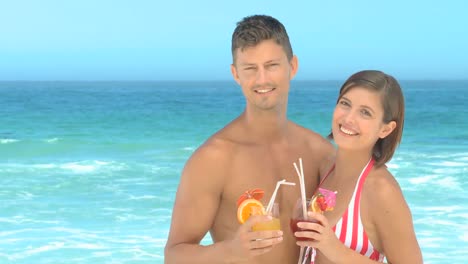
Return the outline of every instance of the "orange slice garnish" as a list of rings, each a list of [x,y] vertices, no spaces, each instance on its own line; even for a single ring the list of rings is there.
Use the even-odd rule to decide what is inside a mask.
[[[246,222],[248,218],[252,215],[264,215],[265,211],[264,207],[262,203],[256,199],[247,199],[243,201],[242,201],[238,207],[237,213],[237,217],[238,221],[242,224]]]
[[[311,211],[321,213],[323,212],[320,207],[320,206],[317,201],[318,196],[314,196],[314,198],[312,199],[310,203],[310,207]]]
[[[241,203],[247,199],[253,199],[260,200],[262,199],[264,195],[264,191],[261,189],[257,188],[255,189],[249,190],[245,192],[238,198],[237,202],[237,206],[239,207]]]

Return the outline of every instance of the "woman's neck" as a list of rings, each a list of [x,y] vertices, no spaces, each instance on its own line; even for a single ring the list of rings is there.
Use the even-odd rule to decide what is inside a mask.
[[[352,177],[360,174],[363,169],[368,163],[372,156],[370,151],[351,151],[341,150],[338,148],[335,161],[335,172],[336,177]]]

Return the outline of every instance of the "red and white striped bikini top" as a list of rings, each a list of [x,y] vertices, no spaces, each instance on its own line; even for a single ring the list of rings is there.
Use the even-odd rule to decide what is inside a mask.
[[[336,235],[340,240],[345,245],[349,248],[354,250],[362,255],[369,257],[370,259],[382,262],[384,259],[384,255],[379,252],[374,248],[367,235],[363,227],[360,214],[360,202],[361,194],[365,180],[374,165],[374,160],[372,157],[362,171],[358,179],[351,199],[346,210],[333,229]],[[334,164],[327,174],[322,180],[320,186],[326,178],[334,170],[335,166]]]

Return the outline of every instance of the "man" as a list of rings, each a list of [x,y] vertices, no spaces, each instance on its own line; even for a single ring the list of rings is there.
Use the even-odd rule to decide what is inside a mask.
[[[238,23],[232,38],[232,48],[233,62],[231,69],[232,75],[241,88],[246,99],[245,112],[212,136],[190,157],[183,171],[174,206],[170,232],[165,251],[165,263],[297,263],[299,249],[289,228],[289,223],[294,204],[301,195],[297,175],[292,164],[302,157],[304,169],[306,192],[309,197],[317,186],[320,172],[326,169],[320,167],[333,151],[332,144],[319,135],[292,122],[287,119],[287,106],[290,81],[296,74],[298,67],[297,58],[293,54],[287,33],[283,25],[273,17],[256,15],[245,18]],[[251,227],[256,223],[269,220],[267,216],[253,216],[243,225],[239,224],[236,217],[237,207],[236,202],[240,195],[249,189],[260,188],[265,190],[264,204],[268,202],[278,181],[283,179],[297,184],[293,187],[289,186],[280,188],[276,200],[280,206],[281,231],[252,231]],[[206,246],[198,244],[209,230],[214,244]]]

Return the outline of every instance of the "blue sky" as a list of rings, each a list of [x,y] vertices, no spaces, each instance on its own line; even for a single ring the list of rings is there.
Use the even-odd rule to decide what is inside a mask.
[[[0,0],[0,80],[231,80],[229,66],[232,61],[230,50],[231,35],[237,21],[246,16],[254,14],[267,14],[278,18],[287,28],[293,47],[294,53],[298,56],[300,65],[296,79],[343,80],[353,72],[364,69],[378,69],[386,71],[400,79],[468,79],[468,1],[462,0],[432,1],[413,0],[373,1],[369,0],[344,1],[265,1],[246,0],[238,1],[206,0],[194,1],[124,0],[48,0],[34,1],[18,0],[12,1]]]

